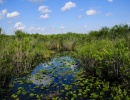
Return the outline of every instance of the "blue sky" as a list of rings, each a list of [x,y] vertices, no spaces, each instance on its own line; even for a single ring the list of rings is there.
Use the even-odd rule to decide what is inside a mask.
[[[98,30],[105,26],[110,27],[111,27],[117,24],[130,24],[130,9],[129,4],[130,6],[130,0],[0,0],[0,26],[6,34],[13,34],[17,30],[22,30],[29,33],[53,34],[60,33],[72,32],[83,33],[87,33],[92,30]]]

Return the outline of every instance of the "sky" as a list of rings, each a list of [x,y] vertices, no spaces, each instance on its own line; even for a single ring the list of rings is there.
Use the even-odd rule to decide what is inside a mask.
[[[0,28],[4,29],[3,30],[3,33],[10,35],[15,34],[16,29],[17,30],[21,30],[28,33],[33,34],[37,33],[44,34],[54,34],[71,32],[82,33],[87,33],[92,30],[98,30],[105,26],[107,27],[111,27],[115,25],[124,24],[129,24],[130,26],[130,0],[0,0]]]

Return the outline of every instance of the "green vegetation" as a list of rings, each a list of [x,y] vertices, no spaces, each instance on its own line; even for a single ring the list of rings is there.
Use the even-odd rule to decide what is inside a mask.
[[[0,28],[0,35],[2,32],[2,28]]]
[[[36,99],[52,98],[54,100],[60,100],[60,94],[65,92],[66,97],[65,95],[64,99],[70,98],[72,100],[78,99],[81,100],[85,98],[88,98],[92,100],[99,99],[103,100],[105,99],[120,100],[124,99],[125,100],[130,100],[130,27],[127,25],[116,25],[111,28],[104,27],[98,31],[92,31],[87,34],[82,34],[72,33],[52,35],[30,34],[17,30],[14,35],[9,35],[1,34],[1,27],[0,30],[0,98],[6,98],[2,95],[10,92],[12,86],[10,83],[11,79],[18,78],[29,74],[38,63],[47,61],[52,57],[64,55],[71,56],[77,60],[79,64],[80,72],[76,72],[74,76],[76,80],[74,84],[70,85],[63,84],[65,90],[61,90],[55,93],[50,93],[50,95],[46,96],[43,94],[37,95],[39,94],[31,93],[28,95],[31,97],[36,97]],[[25,95],[29,93],[23,88],[19,87],[17,94],[12,94],[11,97],[17,100],[19,99],[18,96],[20,94]],[[46,70],[42,70],[41,73],[46,74]],[[39,87],[44,90],[45,87]],[[24,83],[21,80],[20,84]],[[51,70],[50,73],[54,73]]]

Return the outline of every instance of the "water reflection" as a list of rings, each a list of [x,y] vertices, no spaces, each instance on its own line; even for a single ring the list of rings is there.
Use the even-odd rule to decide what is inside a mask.
[[[70,70],[74,71],[75,67],[76,67],[75,62],[74,60],[69,57],[62,57],[58,58],[53,58],[52,61],[45,63],[41,63],[32,71],[31,76],[31,77],[27,79],[33,82],[33,84],[38,85],[42,85],[46,86],[46,85],[50,84],[50,82],[54,81],[54,76],[59,75],[62,73],[62,74],[65,73],[66,70]],[[44,74],[40,71],[45,70],[46,70],[46,74]],[[38,73],[40,78],[41,79],[37,79]],[[53,73],[53,74],[48,72],[52,71]]]
[[[39,85],[44,85],[45,86],[49,84],[50,82],[50,81],[54,80],[47,75],[43,75],[39,76],[43,78],[39,79],[36,79],[36,74],[30,76],[32,77],[28,79],[34,83],[32,84]]]
[[[51,94],[56,93],[60,93],[56,91],[63,90],[66,88],[62,85],[71,85],[73,84],[75,80],[73,76],[75,71],[77,71],[76,68],[77,66],[75,61],[71,58],[67,56],[65,57],[53,58],[52,60],[46,63],[41,63],[37,66],[36,67],[23,81],[19,82],[19,80],[15,83],[14,88],[12,94],[17,94],[19,89],[17,88],[21,87],[24,89],[19,91],[21,91],[22,92],[18,94],[18,97],[22,100],[24,99],[29,100],[35,99],[40,95],[44,94],[44,96],[40,98],[44,98],[47,97]],[[64,95],[65,91],[63,93],[58,96],[62,96],[61,97]],[[24,93],[23,90],[25,91],[26,91],[27,94],[24,94]],[[24,95],[22,95],[23,93]]]

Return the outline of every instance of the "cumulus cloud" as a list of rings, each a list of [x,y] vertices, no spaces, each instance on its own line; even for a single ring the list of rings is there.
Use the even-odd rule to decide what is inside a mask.
[[[69,10],[70,9],[76,7],[76,4],[70,1],[66,3],[61,9],[63,11]]]
[[[49,18],[49,15],[47,14],[43,14],[45,15],[41,15],[40,18],[41,19],[45,19]]]
[[[7,13],[7,9],[3,9],[5,10],[1,10],[0,13],[0,19],[2,19],[5,15]]]
[[[97,11],[93,9],[90,9],[86,11],[86,13],[89,17],[89,15],[93,15],[97,14]]]
[[[39,6],[38,11],[39,11],[43,14],[40,16],[40,19],[45,19],[49,18],[49,14],[48,13],[52,11],[47,7],[49,6]]]
[[[18,30],[24,30],[25,29],[25,25],[22,24],[22,22],[18,22],[14,25],[14,29],[15,28]]]
[[[16,17],[20,15],[20,13],[16,11],[15,11],[11,13],[7,13],[7,18],[11,18]]]
[[[88,28],[88,26],[86,25],[84,25],[84,28]]]
[[[49,10],[48,6],[39,6],[38,10],[42,13],[48,13],[52,11],[50,10]]]
[[[60,30],[63,30],[65,28],[64,25],[61,25],[60,28]]]
[[[13,28],[9,28],[9,30],[13,30]]]
[[[114,15],[110,12],[109,12],[105,14],[107,15],[105,16],[110,16]]]
[[[34,3],[40,3],[44,1],[45,0],[28,0]]]
[[[78,18],[82,18],[84,16],[80,15],[79,14]]]
[[[11,20],[7,22],[9,23],[10,24],[14,21]]]
[[[37,33],[44,33],[45,29],[44,27],[36,27],[32,26],[28,29],[30,32]]]
[[[108,2],[113,2],[113,0],[108,0]]]
[[[2,4],[4,1],[5,0],[0,0],[0,4]]]
[[[130,25],[130,22],[128,22],[127,25]]]
[[[79,9],[79,11],[83,11],[83,9]]]

